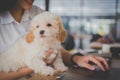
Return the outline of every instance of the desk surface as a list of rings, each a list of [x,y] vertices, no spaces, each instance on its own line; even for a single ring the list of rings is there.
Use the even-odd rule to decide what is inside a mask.
[[[62,77],[58,79],[57,80],[120,80],[120,59],[112,59],[112,62],[111,67],[109,72],[99,72],[91,71],[86,69],[80,68],[69,68],[69,70],[65,72],[61,75]],[[56,77],[48,77],[44,76],[43,78],[43,76],[41,77],[40,75],[36,76],[38,75],[34,76],[28,80],[56,80],[55,78]]]
[[[62,78],[58,80],[120,80],[120,59],[114,59],[116,60],[112,60],[112,64],[110,70],[111,71],[105,72],[96,72],[85,69],[79,68],[80,69],[76,68],[78,69],[72,68],[71,68],[66,72],[64,73]]]

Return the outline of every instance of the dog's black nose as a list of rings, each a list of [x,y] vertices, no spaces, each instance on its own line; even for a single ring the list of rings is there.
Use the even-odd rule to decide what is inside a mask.
[[[44,32],[46,31],[42,30],[41,29],[40,34],[44,34]]]

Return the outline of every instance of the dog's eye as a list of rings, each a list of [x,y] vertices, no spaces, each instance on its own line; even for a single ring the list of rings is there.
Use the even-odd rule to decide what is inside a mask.
[[[49,27],[53,26],[49,23],[46,25]]]
[[[39,28],[38,24],[36,27]]]

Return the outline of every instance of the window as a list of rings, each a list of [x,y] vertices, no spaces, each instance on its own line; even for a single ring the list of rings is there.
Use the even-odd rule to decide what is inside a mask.
[[[114,21],[115,15],[115,8],[116,4],[115,0],[73,0],[75,1],[71,0],[63,0],[65,1],[57,0],[50,0],[50,11],[58,14],[62,16],[63,17],[63,21],[65,21],[67,26],[64,26],[66,27],[70,26],[68,27],[71,27],[66,29],[72,29],[69,31],[73,32],[77,30],[78,30],[78,34],[80,32],[85,33],[94,34],[98,33],[102,35],[108,34],[109,32],[109,30],[111,26],[111,24],[113,24],[116,22]]]
[[[80,39],[82,35],[82,38],[85,38],[85,35],[98,34],[103,35],[101,36],[108,35],[113,35],[115,34],[114,30],[111,34],[111,28],[112,30],[116,29],[115,22],[116,24],[115,20],[116,14],[116,0],[50,0],[50,7],[49,9],[50,11],[55,13],[61,16],[65,27],[68,31],[69,33],[73,35],[76,40],[79,36]],[[120,7],[118,10],[119,14],[120,12]],[[87,38],[88,38],[90,39],[91,38],[87,36]]]
[[[86,34],[89,41],[91,38],[90,36],[93,34],[99,34],[103,36],[106,35],[116,35],[118,39],[119,38],[120,38],[120,20],[120,0],[49,0],[49,11],[57,14],[61,16],[64,26],[68,31],[68,33],[72,34],[74,38],[74,39],[81,38],[81,37],[85,39],[86,37],[85,38]],[[46,0],[35,0],[36,4],[37,5],[41,7],[41,8],[45,10],[45,1],[48,1]],[[116,23],[116,15],[118,20]],[[118,5],[118,8],[115,6]],[[115,2],[118,1],[117,3]],[[110,31],[113,30],[115,31]],[[117,16],[116,14],[117,12]],[[115,32],[116,31],[118,32]]]
[[[42,9],[45,10],[45,0],[35,0],[34,3],[34,5],[36,5]]]

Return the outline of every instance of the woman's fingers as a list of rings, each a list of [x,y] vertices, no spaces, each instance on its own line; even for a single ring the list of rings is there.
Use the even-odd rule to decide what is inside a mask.
[[[94,56],[90,56],[89,59],[91,61],[97,65],[104,71],[106,71],[106,69],[107,67],[108,70],[108,66],[105,60],[103,59],[101,58],[103,57]],[[105,68],[103,64],[101,63],[104,63],[106,67],[106,68]]]
[[[57,53],[56,56],[52,59],[46,59],[48,58],[44,59],[44,60],[47,65],[49,65],[53,63],[56,59],[58,55]]]
[[[91,64],[88,62],[92,62],[100,67],[102,71],[105,71],[109,69],[108,66],[107,62],[103,57],[91,55],[87,55],[83,56],[75,56],[75,58],[74,59],[78,66],[83,67],[88,69],[93,70],[96,68]]]
[[[55,61],[58,54],[57,53],[53,59],[49,59],[49,58],[52,54],[53,53],[53,49],[52,48],[50,49],[48,51],[47,50],[45,54],[46,54],[44,58],[43,59],[47,65],[49,65],[53,63]]]
[[[81,67],[86,68],[90,70],[94,70],[95,69],[94,66],[93,66],[88,63],[90,60],[89,59],[89,55],[87,56],[76,56],[76,59],[74,59],[77,65]]]
[[[45,58],[49,57],[53,51],[52,47],[51,49],[47,50],[45,54],[46,54]]]
[[[78,64],[78,66],[86,68],[90,70],[95,70],[94,66],[91,65],[87,63],[81,63],[83,64]]]
[[[106,69],[109,70],[109,67],[107,62],[104,58],[97,56],[96,55],[96,59],[97,59],[101,62],[102,62]]]
[[[46,59],[44,60],[47,65],[49,65],[53,62],[50,60]]]
[[[53,50],[52,48],[48,50],[47,50],[45,54],[45,57],[43,59],[47,65],[48,64],[49,64],[53,61],[46,59],[52,54]]]

